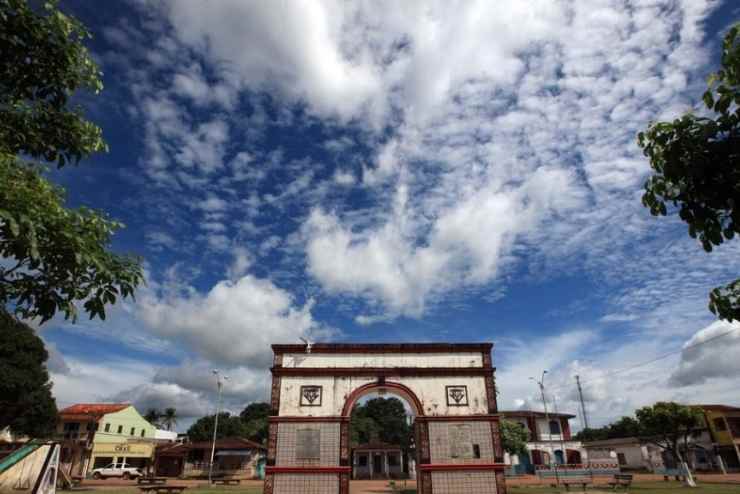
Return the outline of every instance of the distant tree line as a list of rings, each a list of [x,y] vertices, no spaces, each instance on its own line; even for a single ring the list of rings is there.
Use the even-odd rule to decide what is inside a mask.
[[[155,408],[150,408],[147,412],[144,418],[153,425],[158,428],[166,428],[166,430],[171,431],[173,427],[177,425],[177,417],[178,419],[176,408],[169,407],[161,411]]]
[[[217,438],[238,437],[245,438],[266,445],[268,434],[268,418],[271,413],[271,405],[261,402],[248,404],[239,415],[232,415],[228,412],[223,412],[219,414]],[[207,441],[212,440],[215,420],[215,414],[199,418],[188,430],[187,435],[190,441]]]

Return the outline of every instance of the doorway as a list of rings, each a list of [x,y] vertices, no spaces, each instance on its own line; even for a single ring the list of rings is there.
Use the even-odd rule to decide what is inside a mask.
[[[382,473],[383,469],[383,460],[381,455],[379,454],[374,454],[373,457],[373,472],[374,476],[378,476]]]

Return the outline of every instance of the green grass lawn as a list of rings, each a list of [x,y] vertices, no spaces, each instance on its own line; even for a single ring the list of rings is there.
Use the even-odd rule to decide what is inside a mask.
[[[217,486],[212,487],[192,487],[185,490],[182,494],[262,494],[262,487],[228,486],[229,487]],[[86,492],[93,492],[97,494],[140,494],[138,487],[122,487],[118,488],[114,487],[92,487]]]
[[[736,484],[717,484],[701,483],[695,488],[687,488],[677,482],[641,482],[633,484],[628,490],[619,488],[616,492],[627,492],[631,494],[667,494],[678,491],[694,494],[727,494],[732,493],[736,494],[740,493],[740,485]],[[566,492],[564,488],[558,489],[550,487],[534,486],[510,486],[507,491],[512,494],[541,494]],[[610,486],[605,485],[591,486],[588,491],[605,491],[613,492]],[[583,491],[577,487],[573,487],[570,491],[575,493]]]
[[[626,492],[632,494],[668,494],[678,491],[683,491],[689,494],[740,494],[740,484],[714,484],[704,483],[693,489],[686,488],[678,482],[639,482],[632,485],[628,490],[620,489],[615,492]],[[189,488],[183,494],[262,494],[262,487],[217,486],[213,487]],[[566,492],[564,488],[556,489],[549,486],[509,486],[507,491],[511,494],[550,494]],[[102,487],[87,492],[95,492],[101,494],[139,494],[139,490],[135,487],[128,487],[114,488]],[[587,491],[613,492],[609,486],[605,485],[591,486]],[[403,490],[401,494],[415,494],[415,490]],[[575,493],[582,492],[581,488],[572,488],[571,492]]]

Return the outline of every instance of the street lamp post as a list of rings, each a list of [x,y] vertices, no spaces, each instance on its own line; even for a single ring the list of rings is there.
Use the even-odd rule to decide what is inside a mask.
[[[558,422],[560,433],[559,432],[560,440],[561,450],[563,457],[564,464],[568,464],[567,457],[567,451],[565,447],[563,428],[559,419]],[[559,416],[558,410],[557,401],[555,396],[553,393],[552,398],[555,414]]]
[[[216,413],[214,423],[212,447],[209,466],[209,484],[212,484],[212,477],[213,465],[215,454],[215,447],[217,435],[218,423],[221,405],[221,397],[223,384],[222,377],[224,381],[228,380],[228,376],[222,376],[217,368],[212,371],[215,376],[216,376],[218,393]]]
[[[544,380],[547,370],[543,370],[541,378],[538,382],[534,377],[530,377],[529,379],[537,383],[539,387],[543,404],[544,412],[547,425],[549,432],[549,417],[545,395],[544,386]],[[555,467],[556,483],[557,481],[559,485],[559,479],[558,470],[556,465]],[[538,432],[535,429],[535,434]],[[535,427],[536,429],[536,420],[535,422]],[[551,434],[550,435],[550,439],[552,439]],[[551,459],[551,466],[552,464],[552,457]]]

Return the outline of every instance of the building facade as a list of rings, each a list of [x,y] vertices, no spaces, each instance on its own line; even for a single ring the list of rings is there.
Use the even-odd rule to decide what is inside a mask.
[[[735,407],[724,405],[697,405],[703,412],[706,421],[709,439],[711,442],[706,449],[719,456],[722,460],[727,471],[735,472],[740,471],[740,407]]]
[[[723,405],[691,405],[702,413],[702,423],[689,437],[686,444],[679,444],[680,453],[693,471],[720,471],[735,472],[740,471],[740,408]],[[628,437],[588,442],[584,444],[591,462],[612,457],[617,459],[621,469],[630,470],[642,470],[659,473],[678,468],[673,455],[651,442],[634,437]]]
[[[580,465],[586,463],[588,457],[581,442],[573,440],[569,422],[575,415],[560,413],[547,413],[537,411],[519,410],[517,411],[503,411],[499,413],[503,419],[521,424],[529,434],[529,438],[527,442],[528,455],[508,455],[508,463],[519,473],[532,473],[538,468],[547,467],[552,464],[563,465]]]
[[[584,447],[590,460],[595,461],[604,461],[616,459],[620,469],[636,471],[642,470],[654,472],[665,468],[664,456],[662,448],[634,437],[628,437],[585,442]]]
[[[404,465],[407,460],[402,450],[399,445],[393,445],[381,442],[369,442],[371,443],[360,444],[353,448],[352,453],[352,479],[395,479],[408,478],[409,474],[404,468]]]
[[[264,472],[266,453],[266,448],[259,444],[243,438],[234,437],[218,439],[215,444],[214,455],[213,476],[217,478],[242,479],[253,479],[264,478]],[[210,440],[190,443],[176,443],[158,446],[155,453],[154,470],[157,476],[185,478],[207,478],[209,473],[210,456],[213,444]]]
[[[145,420],[131,404],[76,404],[60,411],[57,427],[57,437],[62,443],[61,467],[74,476],[86,476],[92,469],[105,466],[114,462],[124,462],[134,467],[145,468],[149,466],[153,455],[155,443],[155,427]]]

